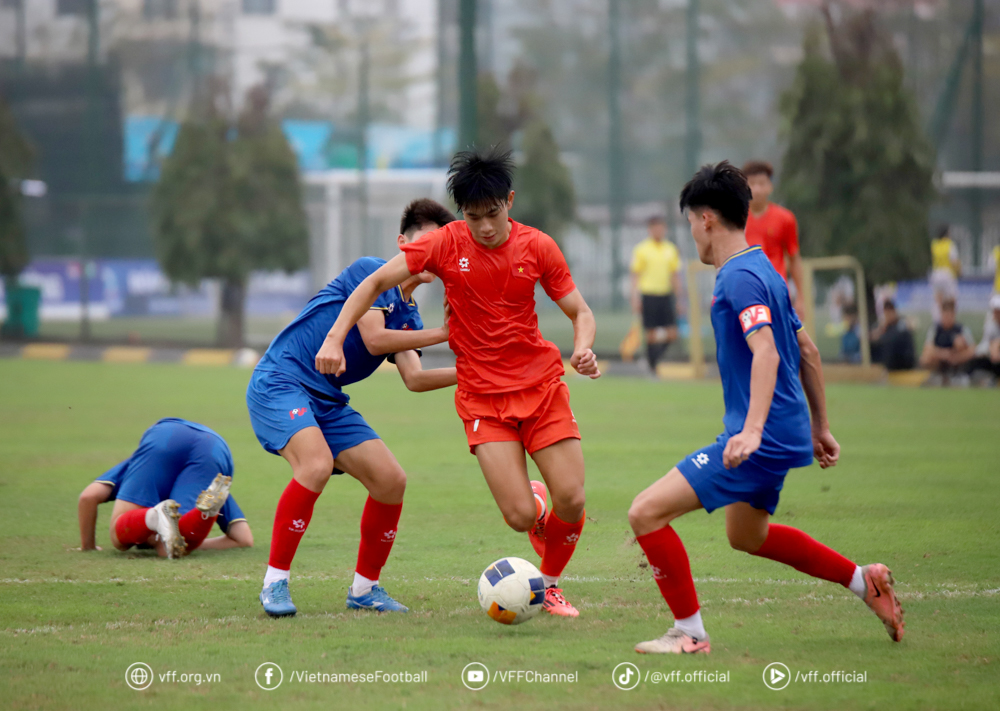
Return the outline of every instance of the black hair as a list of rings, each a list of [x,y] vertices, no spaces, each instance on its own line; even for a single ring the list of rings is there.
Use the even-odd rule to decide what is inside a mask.
[[[896,310],[896,306],[894,300],[890,299],[886,299],[883,303],[883,311],[886,309]]]
[[[400,225],[400,234],[404,235],[421,227],[432,224],[441,227],[455,220],[455,216],[445,207],[439,203],[428,198],[419,198],[409,203],[403,212]]]
[[[774,170],[772,164],[766,161],[760,160],[751,160],[744,164],[742,171],[747,178],[754,175],[766,174],[769,179],[773,179]]]
[[[647,223],[648,226],[659,224],[666,224],[666,219],[663,215],[659,214],[655,214],[648,218]]]
[[[718,213],[723,223],[732,228],[741,230],[745,228],[749,211],[749,205],[752,194],[745,176],[741,171],[725,160],[715,165],[704,165],[683,188],[680,198],[680,210],[709,208]]]
[[[937,238],[944,238],[949,236],[950,230],[950,226],[946,224],[941,224],[937,229]]]
[[[846,316],[854,316],[858,315],[858,309],[857,305],[853,302],[849,302],[843,306],[843,314]]]
[[[475,206],[493,206],[506,200],[511,190],[514,166],[510,150],[500,146],[493,146],[487,151],[476,149],[456,153],[450,164],[447,186],[448,191],[459,210]]]

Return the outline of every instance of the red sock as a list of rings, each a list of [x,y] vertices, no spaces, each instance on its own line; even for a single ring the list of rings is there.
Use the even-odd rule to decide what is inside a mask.
[[[700,608],[691,572],[688,556],[681,540],[670,525],[636,538],[645,553],[651,567],[656,582],[675,619],[683,619],[695,614]]]
[[[360,525],[361,535],[356,570],[358,574],[370,580],[377,581],[381,571],[391,551],[395,539],[398,522],[401,514],[402,504],[383,504],[369,496],[364,507]]]
[[[586,519],[585,511],[577,523],[566,523],[557,516],[554,511],[550,511],[546,519],[545,528],[545,550],[541,561],[540,570],[544,576],[559,577],[568,563],[574,552]]]
[[[270,550],[269,565],[280,570],[289,570],[300,541],[307,528],[312,516],[315,503],[320,494],[306,488],[292,478],[279,500],[275,516]]]
[[[180,518],[179,523],[180,532],[185,540],[188,551],[192,551],[199,547],[207,536],[216,520],[217,516],[205,518],[197,508],[193,508]]]
[[[146,513],[149,508],[141,508],[128,511],[120,515],[115,522],[115,532],[120,543],[127,545],[135,545],[145,543],[154,532],[146,526]]]
[[[802,531],[792,527],[773,523],[769,525],[767,538],[759,550],[753,554],[786,564],[810,576],[849,586],[857,565],[835,551],[820,543]]]

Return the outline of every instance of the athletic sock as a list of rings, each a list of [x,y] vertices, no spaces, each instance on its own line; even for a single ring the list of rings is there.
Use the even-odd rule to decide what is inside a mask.
[[[201,511],[196,508],[189,511],[180,518],[179,523],[179,530],[185,541],[188,551],[192,551],[199,547],[205,539],[210,531],[218,516],[205,517]]]
[[[693,638],[699,640],[703,640],[707,637],[707,633],[704,627],[700,611],[700,609],[692,615],[686,618],[680,619],[675,619],[674,626]]]
[[[581,516],[578,522],[572,523],[563,522],[554,511],[550,511],[546,519],[545,528],[545,537],[546,543],[540,566],[542,574],[556,578],[560,576],[574,553],[586,518],[585,511]]]
[[[311,519],[315,503],[320,494],[305,488],[293,478],[280,497],[275,515],[269,558],[269,566],[284,571],[290,570],[291,564],[301,539],[307,528]]]
[[[799,529],[779,524],[769,524],[767,538],[759,550],[753,554],[786,564],[805,574],[849,587],[858,566],[840,554],[815,540]]]
[[[637,537],[637,541],[645,553],[650,565],[656,582],[676,621],[688,619],[698,613],[700,608],[687,554],[682,541],[672,528],[668,525],[653,532]]]
[[[263,584],[264,588],[280,580],[290,580],[290,570],[282,570],[269,565],[266,572]]]
[[[147,524],[147,512],[152,512],[151,508],[142,508],[128,511],[120,515],[115,522],[115,533],[120,543],[127,545],[135,545],[145,543],[155,530]],[[154,516],[159,515],[154,512]]]
[[[864,579],[864,575],[860,566],[856,566],[850,584],[848,585],[849,589],[861,599],[864,600],[867,594],[867,584]]]
[[[361,535],[356,568],[356,573],[372,581],[377,581],[391,551],[396,535],[398,523],[401,514],[402,504],[383,504],[369,496],[364,507],[360,525]]]
[[[558,576],[550,576],[543,574],[543,583],[545,588],[547,589],[551,587],[558,587]]]
[[[373,580],[363,576],[359,573],[355,573],[353,582],[351,588],[351,595],[358,596],[364,595],[371,591],[378,583],[378,580]]]

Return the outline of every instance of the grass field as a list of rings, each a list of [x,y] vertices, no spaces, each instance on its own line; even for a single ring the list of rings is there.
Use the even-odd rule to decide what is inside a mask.
[[[199,709],[409,708],[972,709],[1000,706],[1000,522],[1000,399],[992,391],[912,390],[841,386],[829,388],[831,418],[844,450],[840,466],[824,472],[815,467],[790,473],[775,520],[801,528],[860,562],[885,561],[896,575],[908,622],[905,641],[895,645],[860,601],[839,586],[815,582],[789,568],[728,549],[721,515],[692,514],[675,526],[687,545],[713,644],[713,655],[678,658],[636,656],[632,644],[663,633],[672,622],[628,529],[626,512],[633,495],[718,431],[721,415],[720,386],[627,380],[571,381],[574,409],[583,429],[588,471],[588,524],[563,586],[582,613],[577,621],[542,617],[514,629],[497,625],[479,610],[474,588],[483,567],[503,554],[535,559],[526,537],[506,529],[467,447],[448,392],[413,395],[389,372],[352,388],[353,404],[371,420],[407,470],[410,482],[397,542],[381,581],[414,611],[404,617],[348,613],[343,598],[353,570],[364,490],[347,476],[329,484],[294,563],[292,589],[300,614],[296,619],[268,620],[257,603],[275,504],[289,477],[284,461],[259,449],[242,402],[248,371],[160,365],[112,366],[93,363],[46,363],[0,360],[0,706],[6,709],[182,708]],[[236,463],[235,493],[257,537],[254,549],[197,553],[179,562],[108,550],[106,505],[97,528],[104,552],[77,553],[76,497],[85,484],[131,452],[144,428],[164,415],[208,423],[230,442]],[[475,660],[494,670],[579,673],[576,684],[491,683],[479,693],[464,689],[459,670]],[[634,691],[619,691],[612,683],[612,668],[626,660],[646,672],[728,671],[728,683],[641,683]],[[369,672],[428,671],[426,684],[301,683],[290,680],[292,672]],[[793,683],[779,692],[762,684],[763,669],[779,661],[795,672],[866,671],[867,683]],[[147,662],[156,674],[219,674],[211,683],[156,681],[142,693],[125,686],[125,669],[134,662]],[[286,681],[272,693],[257,688],[253,670],[267,660],[282,666]]]

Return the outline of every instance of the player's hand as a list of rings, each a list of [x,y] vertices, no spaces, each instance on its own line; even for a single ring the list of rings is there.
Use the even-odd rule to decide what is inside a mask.
[[[825,469],[836,465],[839,458],[840,450],[840,446],[828,429],[820,431],[813,431],[813,437],[814,455],[821,468]]]
[[[71,549],[71,550],[79,552],[98,551],[104,550],[99,546],[95,546],[89,547],[82,547]]]
[[[737,467],[747,460],[760,446],[762,436],[760,432],[745,429],[729,439],[723,453],[723,466],[728,469]]]
[[[579,350],[574,352],[570,360],[571,365],[579,374],[587,376],[593,379],[600,377],[601,373],[598,368],[596,356],[590,348]]]
[[[805,312],[805,307],[804,298],[802,294],[797,294],[793,306],[797,315],[801,318]]]
[[[328,337],[324,341],[322,346],[315,359],[315,366],[318,372],[325,375],[332,375],[339,376],[345,372],[346,368],[346,360],[342,348],[342,344],[335,343],[334,340]]]
[[[631,305],[633,313],[637,315],[641,315],[641,301],[638,296],[634,296],[631,300]]]

